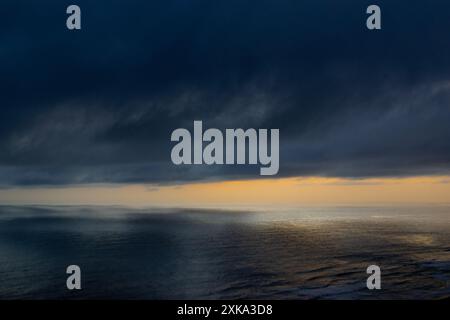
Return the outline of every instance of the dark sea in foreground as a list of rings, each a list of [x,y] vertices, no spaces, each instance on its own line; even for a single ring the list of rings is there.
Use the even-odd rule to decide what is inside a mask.
[[[0,299],[251,299],[432,299],[450,297],[450,206],[409,207],[368,207],[294,208],[236,211],[165,209],[129,209],[116,207],[34,206],[0,206]],[[82,268],[82,291],[68,291],[66,287],[66,267],[73,263]],[[382,291],[369,291],[366,287],[366,267],[372,264],[380,265],[382,272]]]

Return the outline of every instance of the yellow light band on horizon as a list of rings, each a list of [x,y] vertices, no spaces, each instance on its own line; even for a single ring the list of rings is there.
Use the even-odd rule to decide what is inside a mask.
[[[16,188],[0,190],[0,203],[5,204],[82,204],[105,205],[150,206],[188,206],[217,205],[222,207],[240,205],[296,205],[371,204],[394,203],[410,204],[427,203],[450,203],[450,176],[427,176],[425,177],[400,178],[349,179],[316,177],[233,181],[187,184],[174,186],[128,185],[94,185],[55,187]]]

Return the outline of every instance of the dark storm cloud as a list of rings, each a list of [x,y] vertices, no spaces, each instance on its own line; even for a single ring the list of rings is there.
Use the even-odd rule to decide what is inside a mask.
[[[72,1],[3,1],[0,5],[0,87],[1,93],[0,122],[0,185],[27,185],[130,182],[179,183],[184,181],[250,178],[258,175],[257,167],[175,167],[170,160],[170,132],[179,127],[191,128],[194,120],[203,120],[205,127],[232,128],[281,128],[280,176],[315,175],[353,177],[447,174],[450,167],[450,43],[448,39],[450,5],[445,1],[376,1],[382,8],[382,31],[370,32],[365,27],[367,1],[244,1],[179,0],[175,1],[75,1],[82,9],[82,30],[74,32],[65,28],[65,9]]]

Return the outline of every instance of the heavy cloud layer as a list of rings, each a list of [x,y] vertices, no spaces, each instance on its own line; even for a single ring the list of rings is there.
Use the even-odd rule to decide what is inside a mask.
[[[194,120],[202,120],[205,126],[221,128],[280,128],[280,177],[314,175],[347,177],[402,176],[429,174],[448,174],[450,167],[450,25],[448,1],[376,1],[382,8],[382,31],[370,31],[365,28],[367,1],[298,0],[266,1],[229,0],[225,1],[192,0],[144,1],[76,1],[82,10],[82,30],[73,32],[65,28],[65,8],[72,3],[64,1],[18,1],[1,2],[0,37],[0,185],[53,185],[87,183],[180,183],[189,181],[252,178],[258,176],[258,167],[247,166],[177,167],[170,162],[170,132],[179,127],[191,128]]]

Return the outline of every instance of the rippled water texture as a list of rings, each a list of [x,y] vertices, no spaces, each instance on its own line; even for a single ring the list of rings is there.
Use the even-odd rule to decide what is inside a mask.
[[[0,211],[0,299],[84,298],[133,299],[300,299],[382,299],[405,298],[424,299],[450,297],[450,207],[436,206],[418,208],[382,207],[291,208],[244,211],[188,210],[178,209],[129,209],[113,207],[19,207],[1,206]],[[66,266],[78,264],[82,270],[82,291],[70,292],[66,289]],[[369,291],[366,287],[366,267],[371,264],[378,264],[382,270],[382,291]]]

